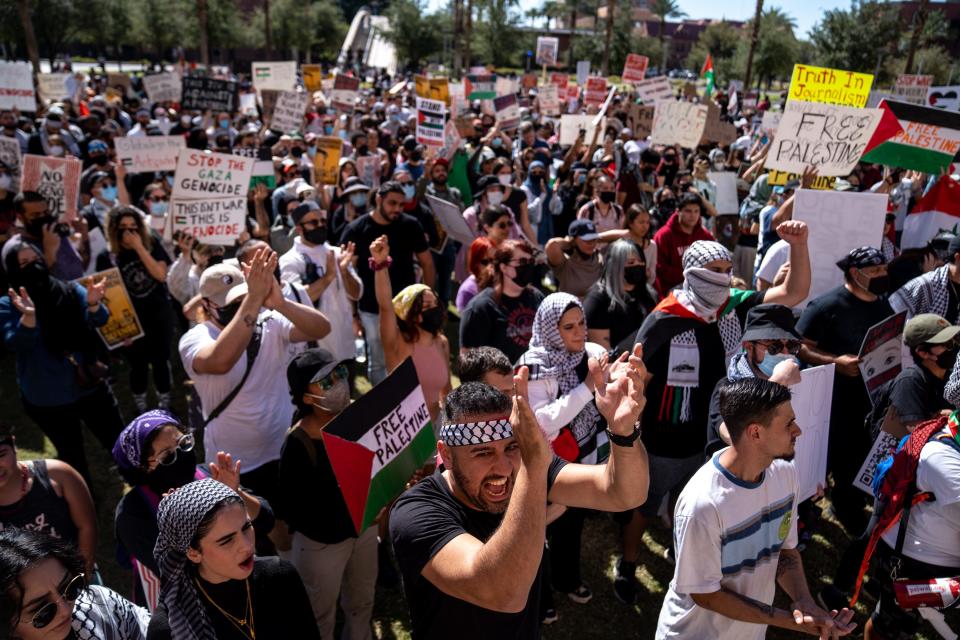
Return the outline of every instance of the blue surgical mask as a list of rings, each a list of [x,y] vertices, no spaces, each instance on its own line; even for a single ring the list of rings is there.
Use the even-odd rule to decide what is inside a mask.
[[[166,214],[168,210],[168,202],[164,201],[151,201],[149,208],[150,214],[156,216],[162,216]]]
[[[353,206],[358,209],[362,209],[365,208],[367,201],[367,195],[364,193],[358,193],[350,196],[350,201]]]
[[[231,123],[229,119],[220,119],[219,124],[220,128],[224,129],[228,129],[229,128]]]
[[[105,186],[101,188],[101,199],[112,202],[116,201],[118,194],[118,190],[116,186]]]
[[[314,158],[316,155],[317,151],[316,147],[312,146],[308,147],[307,148],[307,153],[310,158]]]
[[[494,138],[491,142],[491,146],[495,148],[498,148],[502,146],[502,139],[498,137]]]
[[[325,125],[324,127],[324,131],[325,135],[329,136],[333,134],[334,128],[332,125]]]
[[[764,359],[757,364],[757,368],[768,378],[772,375],[774,370],[777,365],[784,361],[789,360],[799,363],[799,361],[796,356],[790,354],[784,353],[773,355],[765,353]]]
[[[169,175],[165,177],[168,184],[171,188],[174,186],[174,177],[173,175]]]
[[[414,199],[416,191],[415,185],[405,185],[402,187],[405,199],[405,200],[410,201]]]

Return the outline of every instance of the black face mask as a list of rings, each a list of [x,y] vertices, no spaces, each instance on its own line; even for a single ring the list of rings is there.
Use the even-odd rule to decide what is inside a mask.
[[[443,323],[443,310],[438,306],[421,312],[421,316],[420,327],[427,332],[435,335],[442,329]]]
[[[314,245],[319,245],[324,243],[328,236],[328,228],[325,226],[319,226],[308,230],[304,230],[303,237],[306,241]]]
[[[160,495],[172,489],[181,487],[194,480],[197,462],[194,451],[177,451],[177,458],[171,465],[158,465],[156,469],[147,474],[146,484],[151,490]]]
[[[18,281],[29,291],[35,291],[44,287],[49,282],[49,271],[43,260],[36,260],[20,268]]]
[[[44,227],[56,221],[53,215],[48,214],[34,219],[25,225],[26,230],[31,237],[42,238],[43,236]]]
[[[890,279],[888,275],[878,275],[880,276],[875,276],[869,279],[867,289],[871,293],[875,295],[882,295],[889,292],[890,283]]]
[[[213,266],[222,263],[224,258],[222,254],[214,254],[210,255],[207,261],[207,267]]]
[[[667,214],[672,213],[676,210],[677,206],[677,201],[673,199],[668,199],[660,202],[658,206],[659,210],[663,213]]]
[[[536,276],[537,270],[537,266],[531,262],[530,264],[520,265],[514,267],[516,275],[512,279],[519,287],[525,287],[533,282]]]
[[[944,369],[948,372],[952,371],[957,360],[958,355],[958,351],[956,348],[949,350],[942,353],[937,356],[936,361],[937,366]]]
[[[640,286],[646,283],[646,269],[644,265],[633,265],[625,267],[624,272],[624,279],[626,283],[635,286]]]
[[[291,156],[295,158],[299,158],[303,155],[303,151],[301,148],[297,147],[293,147],[290,152]]]
[[[613,192],[605,191],[607,192],[600,192],[599,195],[601,201],[607,204],[614,203],[616,194]]]
[[[241,302],[237,301],[229,305],[220,308],[215,311],[217,321],[221,326],[226,327],[239,311]]]
[[[356,151],[357,155],[366,155],[368,150],[368,149],[367,145],[363,144],[365,145],[359,145],[356,147]]]
[[[410,153],[409,160],[413,162],[419,162],[422,158],[422,153],[419,151],[414,151]]]

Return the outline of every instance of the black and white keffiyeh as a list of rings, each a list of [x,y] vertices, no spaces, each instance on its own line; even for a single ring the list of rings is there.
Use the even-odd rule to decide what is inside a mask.
[[[949,265],[945,265],[932,271],[919,276],[909,281],[890,296],[889,303],[895,312],[908,311],[908,318],[924,313],[932,313],[946,318],[949,304]],[[946,319],[956,325],[960,321],[960,317]]]
[[[144,608],[133,604],[110,589],[95,585],[89,585],[80,595],[73,605],[71,624],[74,636],[79,640],[139,640],[145,637],[150,619],[150,613]]]
[[[221,482],[211,479],[205,479],[186,484],[161,500],[157,513],[159,535],[153,552],[161,574],[161,587],[160,600],[166,607],[168,619],[173,638],[177,640],[216,640],[216,635],[197,592],[192,577],[187,570],[188,561],[186,554],[188,547],[204,517],[222,502],[230,498],[239,498],[238,494]]]
[[[484,444],[506,439],[513,436],[512,427],[508,417],[503,417],[495,420],[470,423],[444,424],[439,431],[438,439],[448,446],[464,446]]]
[[[694,268],[701,268],[705,265],[716,260],[720,260],[732,262],[732,257],[730,251],[720,243],[714,241],[702,240],[697,240],[684,250],[682,261],[683,270]]]

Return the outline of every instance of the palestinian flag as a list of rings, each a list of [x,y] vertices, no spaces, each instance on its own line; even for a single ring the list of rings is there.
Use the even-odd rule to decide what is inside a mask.
[[[862,161],[915,170],[936,175],[950,165],[960,154],[960,113],[885,99],[878,106],[885,111],[884,118],[889,113],[898,120],[902,130],[891,138],[878,143],[875,135],[862,157]]]
[[[960,184],[949,176],[942,176],[923,198],[918,202],[905,218],[901,244],[904,249],[925,246],[940,230],[947,230],[956,234],[960,225]]]
[[[408,358],[383,381],[341,413],[324,428],[322,437],[326,451],[357,533],[361,533],[373,523],[379,511],[388,505],[403,491],[410,478],[436,451],[436,441],[432,424],[412,359]]]
[[[471,74],[466,76],[464,83],[464,92],[467,100],[481,100],[488,99],[493,100],[496,96],[496,84],[497,76],[492,74],[486,75],[475,75]]]
[[[705,96],[709,98],[714,90],[715,84],[715,76],[711,54],[708,53],[700,75],[702,77],[706,80]]]

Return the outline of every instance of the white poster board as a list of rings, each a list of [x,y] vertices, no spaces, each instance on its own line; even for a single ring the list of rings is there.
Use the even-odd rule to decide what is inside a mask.
[[[162,73],[144,75],[142,80],[144,89],[151,102],[180,102],[182,95],[182,76],[177,72],[164,72]]]
[[[280,91],[291,91],[295,89],[297,78],[297,61],[280,61],[278,62],[252,62],[251,67],[253,85],[258,92],[268,88]]]
[[[719,215],[728,214],[739,214],[739,204],[736,185],[737,177],[736,172],[728,171],[724,172],[708,172],[708,178],[716,184],[717,188],[716,199],[717,201],[715,207]]]
[[[247,193],[255,159],[236,155],[204,152],[187,148],[179,156],[175,176],[171,205],[173,226],[171,231],[184,230],[204,244],[233,245],[243,231],[247,209]]]
[[[562,146],[575,144],[581,130],[586,132],[586,140],[589,141],[595,126],[593,123],[595,116],[589,115],[581,115],[563,114],[560,120],[560,135],[559,144]],[[605,119],[600,129],[607,127]]]
[[[427,202],[437,219],[451,237],[460,242],[465,246],[469,246],[472,243],[476,236],[470,229],[463,217],[462,213],[456,205],[430,195],[426,195]]]
[[[645,103],[653,104],[659,100],[673,98],[673,91],[669,81],[664,75],[634,83],[634,88],[637,93],[639,98]]]
[[[577,61],[576,70],[576,78],[577,84],[582,88],[585,84],[590,73],[591,65],[590,61],[586,60]]]
[[[537,38],[535,62],[540,66],[556,64],[559,47],[559,39],[555,37],[547,37],[541,36]]]
[[[0,136],[0,160],[6,165],[12,176],[12,181],[8,191],[16,193],[20,190],[21,166],[21,150],[18,138],[9,138],[5,136]]]
[[[72,75],[68,73],[60,72],[58,73],[42,73],[37,75],[37,87],[41,100],[48,102],[56,101],[71,96],[70,90],[67,86],[67,80]]]
[[[791,387],[792,407],[796,416],[796,422],[802,432],[796,442],[794,462],[798,475],[799,486],[798,503],[815,495],[819,486],[826,488],[827,458],[835,365],[830,364],[802,370],[801,375],[801,382]]]
[[[888,198],[886,194],[843,192],[820,190],[800,189],[796,192],[793,219],[807,223],[809,231],[808,244],[812,274],[810,294],[797,308],[804,308],[808,302],[843,283],[843,273],[835,263],[855,248],[863,246],[880,248]]]
[[[950,86],[932,86],[927,90],[926,104],[931,107],[954,111],[960,111],[960,85],[954,85]]]
[[[541,113],[548,116],[555,116],[560,115],[560,104],[557,84],[548,84],[539,88],[537,97]]]
[[[866,458],[860,468],[852,485],[873,497],[872,485],[876,471],[877,465],[895,449],[899,442],[897,437],[881,429]]]
[[[304,92],[288,91],[280,91],[274,107],[270,128],[277,132],[288,133],[302,130],[304,117],[308,101],[308,94]]]
[[[28,112],[35,112],[37,107],[31,65],[26,62],[16,62],[0,61],[0,108],[14,108]]]
[[[701,140],[707,121],[709,111],[707,106],[686,102],[663,100],[656,104],[650,141],[652,145],[659,144],[671,145],[678,144],[682,147],[695,150]]]
[[[177,166],[177,159],[186,142],[184,136],[135,136],[133,137],[115,137],[114,142],[118,161],[126,168],[127,173],[139,173],[161,171],[174,171]]]

